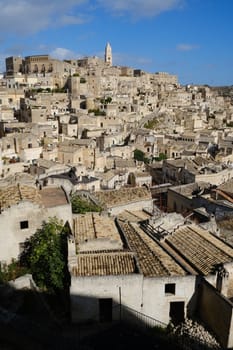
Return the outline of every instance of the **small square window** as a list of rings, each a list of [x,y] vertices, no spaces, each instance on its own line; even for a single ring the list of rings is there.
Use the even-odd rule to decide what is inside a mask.
[[[176,287],[175,283],[167,283],[169,284],[165,284],[165,294],[170,294],[175,295],[175,285]]]
[[[27,229],[29,226],[29,224],[27,220],[25,221],[21,221],[20,224],[20,228],[23,229]]]

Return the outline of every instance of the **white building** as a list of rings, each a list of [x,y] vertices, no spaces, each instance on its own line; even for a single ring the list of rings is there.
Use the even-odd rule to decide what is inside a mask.
[[[15,184],[0,188],[0,261],[10,263],[12,259],[17,259],[23,247],[25,240],[35,233],[37,229],[40,228],[43,221],[47,221],[49,217],[56,217],[64,222],[64,224],[68,221],[70,224],[72,215],[71,210],[71,206],[63,189],[56,187],[47,187],[40,190],[30,185]]]

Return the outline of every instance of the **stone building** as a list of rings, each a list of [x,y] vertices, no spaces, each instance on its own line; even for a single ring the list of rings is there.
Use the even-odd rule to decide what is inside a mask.
[[[186,215],[192,213],[195,209],[200,208],[204,208],[210,217],[211,214],[215,216],[216,220],[220,220],[232,216],[233,212],[233,204],[230,196],[223,190],[221,186],[217,187],[205,182],[198,182],[196,183],[191,183],[187,185],[175,186],[168,188],[167,197],[167,210],[170,212],[174,212],[186,214]]]
[[[105,62],[108,66],[112,66],[112,49],[109,43],[108,42],[105,48]]]
[[[10,263],[12,258],[17,259],[23,247],[24,241],[36,232],[37,229],[40,228],[43,221],[47,221],[49,217],[55,216],[66,224],[67,220],[71,224],[71,206],[67,197],[63,189],[56,187],[47,187],[39,190],[34,186],[17,183],[12,185],[0,187],[0,224],[1,228],[0,237],[0,250],[1,262]]]
[[[202,181],[203,182],[208,182],[213,185],[217,186],[229,180],[233,175],[233,169],[229,166],[225,164],[220,163],[210,159],[205,159],[201,157],[196,157],[192,159],[163,160],[163,182],[169,182],[175,185],[184,184]]]
[[[120,213],[125,210],[140,210],[145,209],[152,212],[152,200],[150,191],[144,187],[136,187],[132,188],[121,188],[117,190],[113,190],[101,191],[95,192],[95,197],[97,201],[101,207],[105,208],[109,215],[113,215],[114,216]]]
[[[138,223],[119,219],[115,220],[116,226],[95,214],[89,214],[75,219],[74,224],[74,236],[69,238],[69,268],[71,275],[70,293],[72,322],[82,322],[88,320],[104,322],[130,317],[131,321],[139,314],[147,315],[150,319],[149,326],[153,327],[153,319],[162,322],[166,325],[171,321],[176,324],[186,317],[192,317],[197,314],[216,335],[218,340],[223,347],[232,347],[231,327],[233,323],[232,314],[233,304],[231,303],[233,279],[233,249],[206,231],[195,225],[183,225],[169,232],[165,230],[162,235],[158,228],[153,229],[153,238],[149,233],[149,228],[142,229]],[[221,264],[224,274],[219,273]],[[222,307],[225,312],[220,312]]]
[[[60,163],[74,165],[83,165],[87,167],[85,168],[93,169],[95,164],[95,148],[96,144],[95,140],[87,139],[72,139],[70,140],[66,140],[63,142],[59,144],[58,155],[58,160]]]
[[[41,75],[58,73],[63,74],[66,72],[69,73],[71,72],[72,65],[68,62],[57,60],[52,58],[48,55],[31,55],[33,56],[28,56],[24,58],[18,57],[7,57],[5,61],[6,65],[6,75],[11,76],[18,73],[27,74],[43,74]]]
[[[100,189],[100,181],[99,179],[95,177],[90,175],[91,174],[85,175],[84,174],[78,175],[76,173],[76,168],[71,168],[68,172],[59,174],[55,174],[50,176],[46,179],[46,183],[49,185],[53,185],[60,186],[64,188],[68,196],[76,192],[77,191],[82,190],[92,192],[101,190]]]

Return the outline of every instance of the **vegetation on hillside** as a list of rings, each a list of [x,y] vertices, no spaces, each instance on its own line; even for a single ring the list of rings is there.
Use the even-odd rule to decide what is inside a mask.
[[[72,208],[72,212],[76,214],[83,214],[89,212],[99,212],[103,209],[99,206],[98,206],[90,201],[81,197],[82,196],[73,195],[71,199]]]
[[[160,152],[158,157],[154,157],[153,160],[159,161],[167,159],[167,158],[166,154],[162,153],[161,154]]]
[[[100,101],[101,103],[105,105],[111,103],[112,102],[112,98],[110,97],[105,97],[107,98],[102,98]]]
[[[106,114],[106,112],[99,109],[90,109],[89,108],[88,113],[94,113],[95,116],[105,116]]]
[[[155,129],[158,124],[158,120],[155,118],[151,120],[149,120],[144,124],[144,128],[151,129],[151,130]]]
[[[149,160],[146,156],[145,158],[145,153],[142,151],[138,149],[135,149],[134,152],[134,159],[138,161],[143,161],[141,162],[148,163],[149,161]]]
[[[86,83],[86,80],[83,76],[82,78],[81,76],[80,81],[81,84]]]

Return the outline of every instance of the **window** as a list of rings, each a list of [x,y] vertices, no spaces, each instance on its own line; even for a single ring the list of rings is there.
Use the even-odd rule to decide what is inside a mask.
[[[20,228],[23,229],[27,229],[29,226],[28,220],[24,220],[26,221],[21,221],[20,224]]]
[[[170,294],[175,295],[175,283],[167,283],[169,284],[165,284],[165,294]]]

